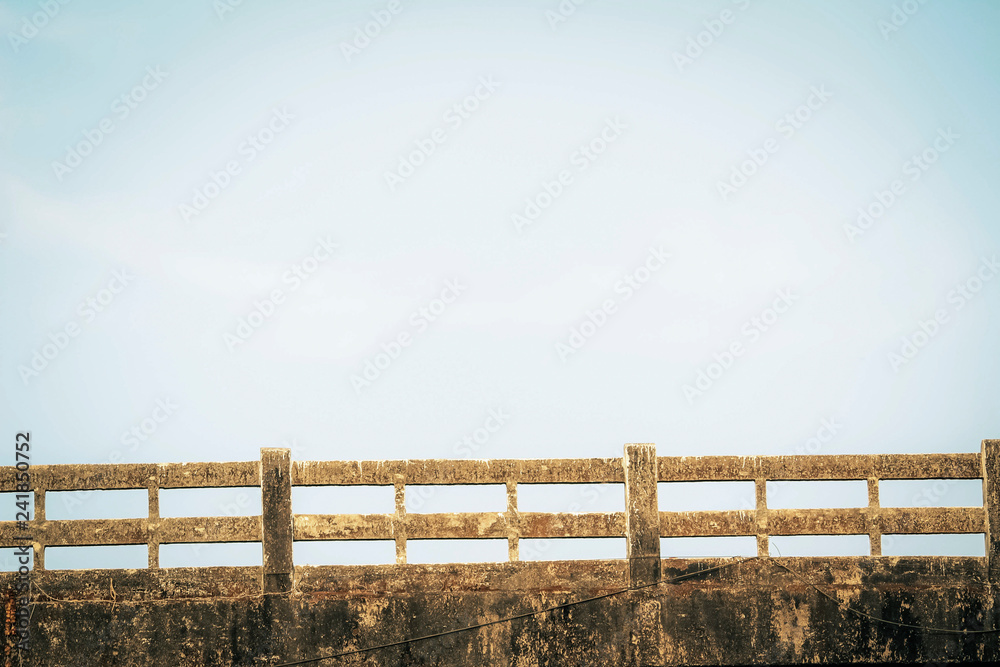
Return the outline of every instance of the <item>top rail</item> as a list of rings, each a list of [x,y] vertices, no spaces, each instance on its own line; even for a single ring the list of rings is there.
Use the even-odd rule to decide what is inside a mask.
[[[624,469],[620,458],[587,458],[583,459],[397,460],[348,461],[292,461],[292,484],[300,486],[331,485],[392,485],[401,478],[408,484],[447,485],[516,483],[521,484],[564,484],[624,483]],[[657,457],[658,481],[822,480],[905,479],[982,479],[982,461],[979,453],[952,454],[897,454],[869,455]],[[160,489],[250,487],[260,485],[260,461],[141,464],[60,464],[31,466],[32,488],[52,491],[146,489],[153,481]],[[4,466],[0,481],[0,493],[16,490],[13,466]]]
[[[658,473],[660,481],[733,481],[763,479],[776,481],[793,480],[936,479],[974,479],[982,477],[982,463],[980,454],[968,453],[948,454],[819,455],[742,457],[738,456],[658,457]]]
[[[407,484],[440,485],[518,483],[624,483],[624,474],[621,458],[591,458],[587,459],[543,459],[531,460],[509,459],[475,460],[409,460],[292,462],[292,485],[392,485],[400,475]]]
[[[31,486],[33,490],[61,491],[145,489],[153,482],[160,488],[215,488],[245,486],[258,486],[260,482],[260,461],[249,462],[133,464],[70,464],[34,465],[30,467]],[[15,491],[17,483],[13,467],[5,466],[0,477],[0,492]]]

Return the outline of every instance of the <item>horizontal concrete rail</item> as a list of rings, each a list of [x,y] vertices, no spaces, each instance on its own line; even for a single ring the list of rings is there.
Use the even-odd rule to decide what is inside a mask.
[[[982,478],[982,460],[980,454],[962,453],[958,454],[883,455],[842,455],[771,456],[749,457],[727,456],[685,457],[658,457],[658,481],[751,481],[762,479],[773,481],[800,480],[931,479],[943,478],[960,479]]]
[[[260,464],[256,461],[244,462],[202,463],[46,465],[37,465],[30,468],[32,490],[61,491],[146,489],[152,480],[160,488],[220,488],[242,486],[260,486]],[[0,491],[8,492],[16,490],[16,482],[12,467],[5,467],[5,473],[0,478]]]
[[[791,509],[767,510],[766,535],[834,535],[867,534],[874,528],[881,528],[881,533],[926,534],[953,533],[983,533],[986,526],[984,511],[980,508],[880,508],[874,511],[867,508],[821,509]],[[753,536],[758,534],[758,515],[754,510],[731,511],[675,512],[660,512],[660,536],[665,537],[708,536]]]
[[[393,485],[400,475],[406,484],[435,485],[502,484],[508,481],[518,483],[624,483],[624,474],[621,459],[594,458],[590,459],[494,460],[412,460],[292,462],[292,485]]]
[[[294,515],[294,540],[393,540],[399,529],[405,529],[408,539],[507,538],[512,529],[522,538],[625,537],[625,513],[613,513],[521,513],[512,519],[501,513],[408,514],[403,517],[388,514]]]
[[[148,543],[152,540],[162,543],[251,542],[259,542],[261,538],[259,517],[227,516],[222,517],[164,518],[155,523],[144,519],[94,519],[47,521],[33,528],[31,534],[33,541],[49,546],[135,545]],[[18,533],[15,522],[2,522],[0,526],[0,542],[5,546],[14,546],[18,543],[15,537]]]

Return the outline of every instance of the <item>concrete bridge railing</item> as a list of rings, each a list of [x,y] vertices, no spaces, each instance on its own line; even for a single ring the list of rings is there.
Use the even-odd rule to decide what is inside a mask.
[[[309,540],[394,540],[397,564],[405,564],[408,539],[505,538],[510,561],[518,561],[521,538],[625,537],[630,581],[633,587],[659,580],[660,537],[755,536],[759,557],[768,558],[770,535],[869,535],[871,556],[880,556],[882,534],[984,533],[989,581],[996,583],[1000,574],[1000,440],[984,440],[979,454],[657,457],[653,444],[626,444],[623,458],[498,460],[291,461],[289,450],[264,448],[258,462],[155,464],[48,465],[32,467],[30,483],[35,513],[26,526],[0,521],[0,548],[24,545],[23,534],[31,535],[35,571],[44,571],[46,546],[148,545],[148,569],[159,569],[159,545],[175,543],[260,542],[263,550],[262,583],[265,593],[290,591],[294,577],[293,542]],[[539,484],[624,484],[626,512],[547,513],[518,510],[518,485]],[[149,517],[133,519],[46,520],[45,502],[48,491],[147,489]],[[160,489],[237,487],[260,486],[262,515],[171,518],[159,516]],[[657,483],[675,481],[753,481],[757,504],[753,510],[670,512],[658,510]],[[295,514],[291,498],[292,486],[341,486],[346,485],[383,485],[395,488],[395,512],[379,514]],[[786,480],[867,480],[868,507],[842,509],[768,509],[767,482]],[[880,507],[880,480],[983,479],[983,507]],[[504,512],[422,514],[406,513],[406,485],[464,485],[503,484],[508,502]],[[15,469],[7,466],[0,478],[0,491],[16,491]]]

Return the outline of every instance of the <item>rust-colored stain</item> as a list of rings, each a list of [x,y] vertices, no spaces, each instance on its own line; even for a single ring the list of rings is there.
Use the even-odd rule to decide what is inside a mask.
[[[17,644],[19,639],[17,634],[16,627],[17,622],[16,615],[18,592],[12,587],[8,587],[5,591],[3,596],[4,604],[4,667],[12,667]]]

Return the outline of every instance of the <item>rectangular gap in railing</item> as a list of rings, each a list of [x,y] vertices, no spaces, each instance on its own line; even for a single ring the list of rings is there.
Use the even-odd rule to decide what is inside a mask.
[[[369,565],[395,564],[396,554],[394,540],[389,539],[377,540],[366,540],[352,539],[350,540],[316,540],[302,541],[296,540],[293,544],[293,557],[295,566]]]
[[[882,555],[899,557],[904,556],[967,557],[975,557],[982,558],[986,556],[984,533],[930,534],[890,534],[882,534],[881,548]]]
[[[294,513],[298,515],[309,514],[341,515],[352,514],[364,515],[371,514],[392,514],[394,510],[394,490],[392,485],[308,486],[292,485],[292,505]]]
[[[146,545],[136,545],[65,546],[60,547],[50,546],[46,548],[46,570],[112,569],[126,568],[141,569],[146,568],[147,558],[147,552]]]
[[[870,555],[869,535],[865,534],[843,534],[839,535],[771,535],[769,543],[771,557],[860,557]]]
[[[922,479],[920,480],[881,480],[880,485],[881,507],[984,507],[982,479]]]
[[[711,558],[734,557],[751,557],[757,555],[757,542],[755,534],[738,536],[692,537],[663,537],[660,541],[662,558]]]
[[[520,483],[518,487],[520,511],[542,513],[604,513],[625,511],[625,494],[624,483],[554,484]]]
[[[261,516],[262,512],[261,490],[259,486],[247,487],[234,486],[206,488],[194,487],[158,489],[159,515],[165,518],[212,517],[219,516]]]
[[[598,560],[623,559],[627,558],[625,537],[592,537],[586,538],[522,539],[520,545],[520,560],[527,561],[578,560]]]
[[[145,487],[141,489],[94,490],[84,491],[49,491],[45,494],[46,500],[46,520],[111,519],[142,518],[147,516],[147,491]]]
[[[159,568],[199,567],[216,567],[220,566],[243,567],[247,566],[262,567],[262,551],[260,541],[256,542],[218,542],[161,544],[159,548]]]
[[[754,483],[750,481],[681,481],[679,482],[659,482],[657,486],[658,505],[660,512],[724,511],[747,510],[756,509]]]

